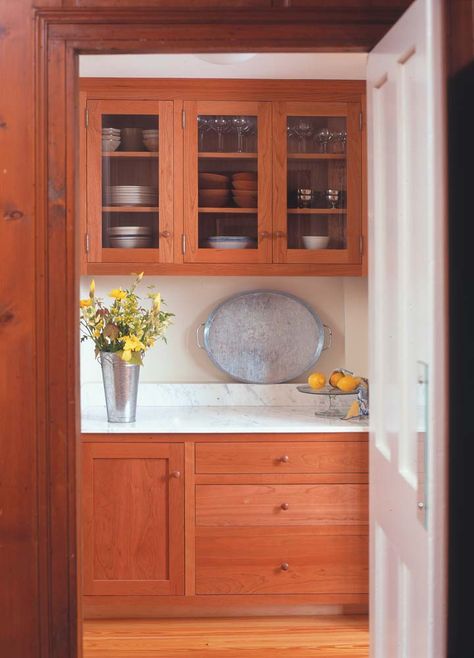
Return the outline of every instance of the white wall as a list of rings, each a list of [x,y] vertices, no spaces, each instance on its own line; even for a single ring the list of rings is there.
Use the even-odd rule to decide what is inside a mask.
[[[197,348],[195,340],[196,328],[217,304],[236,292],[258,288],[270,288],[290,292],[307,302],[334,331],[333,348],[323,353],[315,368],[328,374],[335,367],[345,367],[362,375],[367,375],[367,282],[366,278],[254,277],[150,277],[148,283],[155,284],[176,316],[175,323],[168,333],[168,345],[159,344],[147,354],[141,376],[142,381],[177,382],[213,382],[230,380],[212,365],[204,351]],[[229,65],[221,65],[201,60],[192,55],[80,55],[80,76],[85,77],[195,77],[230,78],[317,79],[365,79],[367,55],[354,53],[326,53],[259,54],[245,62]],[[94,358],[92,345],[85,343],[81,346],[81,373],[83,382],[100,381],[100,368]],[[110,289],[129,284],[125,277],[96,277],[97,295],[105,297]],[[81,282],[81,297],[87,294],[89,279],[83,278]],[[304,381],[306,374],[299,379]]]

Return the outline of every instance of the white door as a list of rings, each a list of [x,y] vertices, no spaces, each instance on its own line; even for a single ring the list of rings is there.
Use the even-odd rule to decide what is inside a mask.
[[[445,658],[446,612],[446,467],[447,451],[446,320],[447,314],[445,280],[447,270],[445,192],[444,87],[442,48],[442,0],[417,0],[369,55],[368,82],[370,289],[371,362],[370,367],[371,397],[371,592],[370,596],[371,654],[373,658]]]

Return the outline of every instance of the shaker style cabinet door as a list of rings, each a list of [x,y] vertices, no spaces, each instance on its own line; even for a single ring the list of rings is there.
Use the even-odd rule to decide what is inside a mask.
[[[186,101],[184,105],[185,119],[184,154],[184,214],[185,230],[184,261],[199,263],[270,263],[272,259],[272,149],[271,138],[272,104],[268,102],[222,101]]]
[[[273,217],[275,233],[273,261],[279,263],[361,264],[362,162],[361,139],[361,105],[356,102],[282,102],[274,104],[274,174]]]
[[[111,100],[88,100],[87,105],[86,178],[87,210],[87,261],[91,263],[133,263],[173,262],[173,101]]]
[[[87,595],[176,595],[184,593],[184,447],[179,444],[91,444],[83,445],[82,515],[83,519],[83,593]]]

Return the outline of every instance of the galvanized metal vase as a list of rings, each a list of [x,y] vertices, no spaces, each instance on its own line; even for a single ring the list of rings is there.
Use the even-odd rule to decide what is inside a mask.
[[[136,418],[137,395],[140,369],[140,365],[131,364],[124,361],[114,353],[104,352],[100,352],[100,358],[106,403],[108,422],[121,423],[134,422]]]

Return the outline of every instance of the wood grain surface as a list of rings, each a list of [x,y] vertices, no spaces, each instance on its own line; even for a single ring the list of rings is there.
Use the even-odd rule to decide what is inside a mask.
[[[353,616],[273,617],[264,619],[258,618],[157,620],[90,620],[84,623],[84,658],[288,658],[368,658],[369,652],[368,618],[364,615]]]

